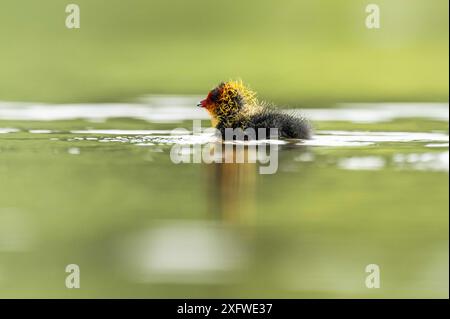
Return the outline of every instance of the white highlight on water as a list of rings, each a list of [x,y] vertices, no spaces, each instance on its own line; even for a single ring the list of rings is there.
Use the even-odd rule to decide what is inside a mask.
[[[110,118],[132,118],[155,122],[177,122],[185,120],[202,119],[210,119],[206,111],[195,106],[202,96],[168,96],[156,95],[141,99],[138,103],[54,104],[7,102],[0,102],[0,120],[34,120],[41,121],[83,119],[94,121],[103,121]],[[289,110],[289,112],[298,113],[314,121],[348,121],[356,123],[370,123],[385,122],[403,118],[422,118],[449,122],[449,113],[448,104],[444,103],[348,103],[346,104],[339,104],[336,108],[316,109]]]
[[[157,226],[141,232],[136,233],[122,240],[119,249],[121,259],[124,265],[127,276],[131,276],[133,280],[140,282],[168,282],[192,284],[197,283],[211,283],[222,282],[224,274],[232,272],[240,268],[245,259],[244,245],[237,234],[223,224],[207,221],[192,221],[175,220],[158,222]]]
[[[382,168],[385,166],[385,162],[384,158],[375,156],[368,156],[366,157],[354,157],[346,158],[339,160],[338,165],[339,168],[350,170],[377,170]]]
[[[19,132],[19,130],[14,128],[0,128],[0,134],[5,134]]]
[[[401,143],[406,142],[449,142],[449,135],[442,133],[414,132],[372,132],[350,131],[320,131],[310,140],[303,141],[297,144],[299,145],[322,146],[336,147],[347,146],[368,146],[383,142],[397,142]]]
[[[72,155],[79,155],[80,153],[80,149],[75,147],[71,148],[69,148],[68,151],[69,154]]]

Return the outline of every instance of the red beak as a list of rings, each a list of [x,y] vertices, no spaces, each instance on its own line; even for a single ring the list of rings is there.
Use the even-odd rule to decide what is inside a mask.
[[[199,107],[205,107],[206,105],[206,99],[201,101],[196,105]]]

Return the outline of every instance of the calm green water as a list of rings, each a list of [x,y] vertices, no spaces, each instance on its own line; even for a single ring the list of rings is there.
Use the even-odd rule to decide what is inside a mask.
[[[190,297],[286,297],[290,298],[315,297],[335,298],[358,297],[448,297],[448,215],[448,109],[438,105],[411,105],[314,110],[304,111],[312,118],[316,131],[316,138],[310,142],[292,141],[279,145],[277,173],[270,175],[259,175],[260,164],[174,164],[170,157],[171,148],[181,139],[170,135],[172,128],[192,129],[192,118],[207,119],[204,115],[180,104],[178,99],[162,98],[150,108],[147,104],[127,106],[116,105],[64,106],[0,104],[0,297]],[[367,264],[378,264],[381,272],[381,289],[368,289],[365,285]],[[81,289],[66,289],[67,264],[78,264],[81,272]],[[187,135],[180,137],[185,145],[207,145],[202,134],[198,136]],[[201,125],[208,127],[206,119]]]

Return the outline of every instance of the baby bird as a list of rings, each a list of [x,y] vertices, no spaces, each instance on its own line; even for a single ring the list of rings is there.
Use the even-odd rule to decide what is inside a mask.
[[[283,138],[309,139],[312,133],[312,129],[308,121],[303,118],[281,112],[281,111],[258,102],[255,92],[246,87],[241,81],[221,82],[217,87],[210,91],[205,99],[200,102],[198,106],[205,108],[209,113],[212,119],[212,125],[219,130],[224,138],[226,128],[240,128],[244,130],[248,128],[253,128],[257,134],[259,128],[266,128],[266,137],[270,136],[269,132],[270,128],[278,128],[278,137]]]

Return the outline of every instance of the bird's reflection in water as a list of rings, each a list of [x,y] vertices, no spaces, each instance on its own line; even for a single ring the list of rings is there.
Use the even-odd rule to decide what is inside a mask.
[[[208,208],[212,215],[226,223],[237,225],[248,225],[253,223],[256,213],[256,202],[257,184],[259,176],[258,169],[259,163],[249,162],[250,156],[255,156],[254,149],[247,146],[238,147],[234,145],[225,151],[225,145],[217,143],[210,146],[213,148],[222,147],[222,162],[205,165],[206,177],[206,186],[208,189],[209,197]],[[237,159],[245,159],[243,163]]]
[[[225,149],[227,147],[222,143],[214,143],[209,145],[212,152],[218,148],[222,150],[220,161],[203,166],[206,173],[205,187],[208,193],[208,210],[212,215],[226,223],[237,225],[250,225],[254,223],[257,213],[257,199],[259,186],[266,173],[262,174],[262,167],[267,168],[271,165],[286,171],[298,170],[298,163],[308,160],[313,156],[307,147],[299,146],[293,143],[288,143],[281,146],[277,146],[266,144],[261,144],[256,147],[251,147],[248,145],[235,145],[231,148]],[[284,152],[284,159],[279,155],[281,150]],[[276,166],[266,161],[276,161]]]

